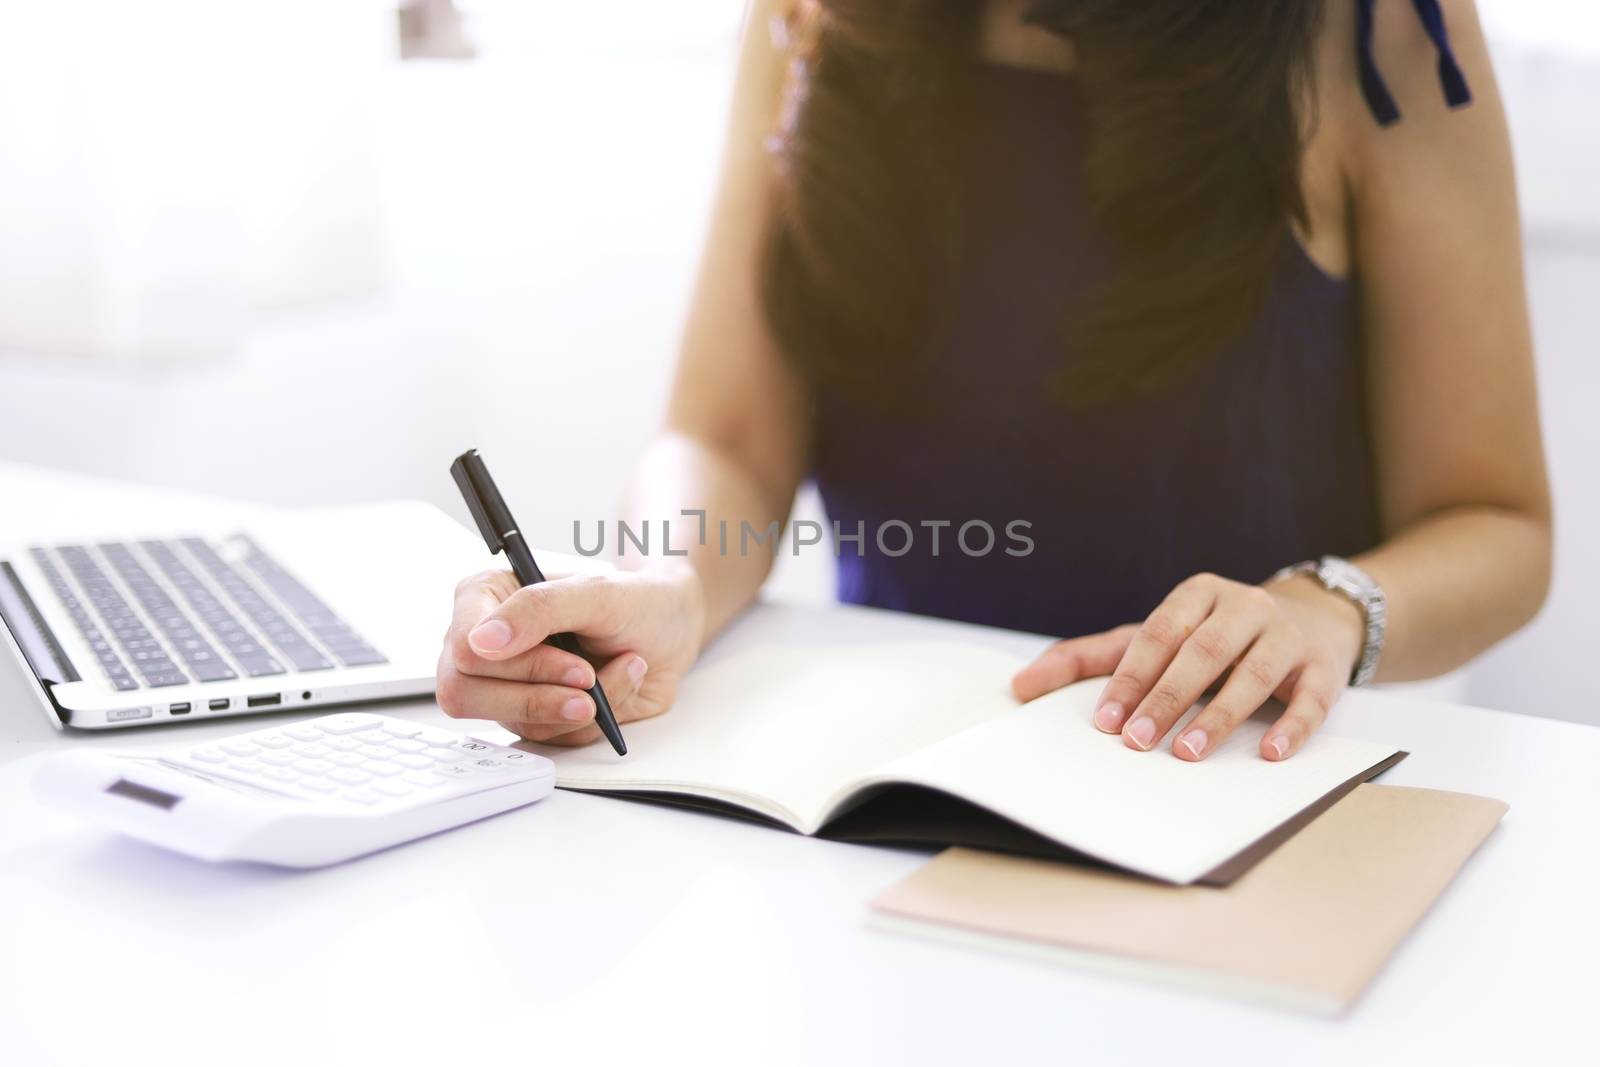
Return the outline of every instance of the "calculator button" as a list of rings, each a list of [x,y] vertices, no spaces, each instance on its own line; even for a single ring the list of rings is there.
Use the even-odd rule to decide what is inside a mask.
[[[363,765],[363,769],[372,774],[385,777],[395,776],[403,773],[404,768],[394,762],[380,761],[372,761]]]
[[[212,748],[206,748],[193,751],[190,755],[194,759],[201,762],[213,764],[226,762],[227,757],[220,749]]]
[[[363,747],[363,743],[349,737],[329,736],[322,743],[327,746],[330,750],[346,752],[356,751]]]
[[[470,753],[478,753],[490,751],[491,746],[482,742],[470,739],[462,739],[455,747],[460,750]]]
[[[282,766],[268,766],[263,773],[264,777],[275,781],[290,782],[297,780],[300,776],[294,771]]]
[[[259,756],[260,761],[268,765],[276,767],[288,767],[298,761],[299,757],[290,752],[268,751]]]
[[[325,778],[319,777],[306,777],[296,783],[299,788],[319,793],[331,793],[338,788],[336,783]]]
[[[436,788],[445,784],[445,779],[435,773],[415,771],[403,775],[402,780],[426,788]]]
[[[400,797],[409,795],[415,791],[415,787],[397,779],[386,779],[374,783],[372,787],[374,790],[389,796]]]
[[[380,795],[370,790],[358,788],[344,791],[341,795],[344,799],[358,804],[369,805],[377,803],[382,799]]]
[[[329,762],[346,767],[359,767],[366,762],[365,758],[357,753],[349,752],[332,752],[326,757]]]
[[[423,728],[413,724],[396,721],[394,722],[385,722],[382,727],[385,732],[396,738],[412,738],[421,733]]]
[[[357,740],[371,744],[381,744],[385,743],[390,739],[388,734],[380,729],[372,729],[351,735]]]
[[[297,770],[306,774],[321,774],[333,769],[335,765],[329,761],[321,759],[302,759],[295,762],[292,766]]]
[[[435,761],[442,763],[455,763],[466,759],[468,754],[460,749],[449,748],[447,749],[430,749],[427,754]]]
[[[397,754],[395,748],[379,745],[364,745],[358,751],[369,759],[378,760],[387,759]]]
[[[491,758],[482,758],[469,761],[464,765],[485,773],[497,773],[508,768],[508,764],[502,760]]]
[[[246,741],[225,742],[219,746],[223,752],[237,756],[248,756],[260,752],[260,747],[252,742]]]
[[[357,731],[370,729],[381,720],[373,716],[354,714],[333,716],[318,720],[318,724],[323,731],[332,735],[342,735],[354,733]]]
[[[460,763],[436,766],[433,773],[453,778],[470,777],[476,773],[468,766]]]
[[[284,733],[297,741],[319,741],[323,735],[321,730],[314,726],[300,725],[285,729]]]
[[[528,754],[520,751],[502,751],[498,758],[510,761],[519,761],[528,759]]]
[[[364,772],[353,768],[336,768],[329,772],[328,777],[335,781],[350,785],[358,785],[369,781],[371,776]]]
[[[281,733],[254,736],[253,740],[262,747],[275,750],[286,748],[295,743],[293,739]]]
[[[303,757],[323,757],[334,751],[324,744],[312,742],[298,744],[292,750]]]
[[[267,765],[252,759],[231,760],[227,767],[237,772],[249,774],[258,774],[267,769]]]
[[[404,738],[397,738],[389,742],[388,747],[400,752],[413,753],[424,751],[428,746],[421,742]]]
[[[439,747],[452,746],[460,739],[460,735],[444,731],[425,731],[418,735],[416,739],[432,747]]]
[[[434,761],[427,756],[403,753],[393,757],[393,762],[407,768],[416,769],[424,769],[434,766]]]

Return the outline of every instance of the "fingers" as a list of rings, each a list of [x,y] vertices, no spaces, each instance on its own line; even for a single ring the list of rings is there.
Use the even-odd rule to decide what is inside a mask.
[[[587,690],[595,683],[594,666],[581,656],[564,651],[551,645],[540,645],[509,660],[488,660],[475,653],[463,639],[451,639],[446,645],[446,655],[454,668],[462,674],[520,682],[552,684]]]
[[[451,717],[505,720],[561,726],[568,730],[591,720],[594,714],[594,703],[583,690],[571,687],[539,683],[533,684],[462,674],[449,665],[442,665],[437,682],[437,700],[442,710]]]
[[[1261,634],[1270,617],[1270,609],[1252,610],[1245,608],[1217,612],[1207,618],[1183,644],[1159,679],[1150,688],[1132,714],[1123,732],[1125,742],[1136,749],[1149,750],[1189,711],[1210,686],[1223,676]]]
[[[626,653],[611,660],[599,673],[599,682],[618,721],[623,723],[653,716],[665,707],[638,698],[648,672],[648,664],[636,654]],[[587,694],[581,694],[586,704],[587,718],[580,723],[558,722],[501,721],[501,725],[529,741],[573,746],[587,744],[601,739],[603,735],[594,721],[594,704]]]
[[[465,632],[496,609],[500,604],[517,590],[519,584],[511,572],[503,570],[489,570],[470,576],[457,584],[455,591],[451,630]]]
[[[1013,677],[1012,688],[1018,700],[1026,702],[1082,679],[1111,673],[1127,650],[1137,627],[1131,624],[1101,633],[1057,642]]]
[[[1131,721],[1127,712],[1138,707],[1196,628],[1210,613],[1216,602],[1218,578],[1202,575],[1182,582],[1136,631],[1127,650],[1114,669],[1112,678],[1098,701],[1095,716],[1096,726],[1107,732],[1117,732]]]
[[[1284,713],[1263,736],[1260,747],[1261,755],[1268,760],[1279,761],[1291,757],[1323,723],[1346,683],[1333,666],[1321,660],[1314,660],[1302,670]]]
[[[1171,751],[1180,758],[1197,762],[1218,748],[1234,729],[1273,696],[1287,697],[1286,711],[1261,738],[1262,756],[1278,761],[1295,753],[1321,724],[1344,686],[1348,670],[1338,667],[1339,625],[1322,613],[1281,601],[1266,589],[1202,574],[1180,584],[1133,634],[1096,706],[1095,723],[1102,730],[1121,734],[1125,745],[1142,750],[1151,750],[1216,682],[1226,679],[1219,692],[1174,739]],[[1014,684],[1019,691],[1070,676],[1086,659],[1086,644],[1065,641],[1032,664]]]
[[[594,668],[582,657],[542,643],[509,658],[502,654],[492,658],[480,655],[469,640],[469,634],[487,617],[495,613],[519,591],[515,576],[505,571],[488,571],[465,579],[457,586],[452,624],[446,638],[446,652],[455,669],[464,674],[525,682],[540,682],[584,689],[594,685]]]
[[[470,651],[485,660],[506,660],[528,651],[553,634],[569,632],[605,637],[613,635],[620,627],[620,587],[603,576],[574,576],[517,589],[477,621],[466,628],[465,641]]]
[[[1241,723],[1252,715],[1275,693],[1298,664],[1296,658],[1299,651],[1292,637],[1281,629],[1274,628],[1268,631],[1251,647],[1233,669],[1219,692],[1173,742],[1172,750],[1179,758],[1192,761],[1200,760],[1213,750]]]

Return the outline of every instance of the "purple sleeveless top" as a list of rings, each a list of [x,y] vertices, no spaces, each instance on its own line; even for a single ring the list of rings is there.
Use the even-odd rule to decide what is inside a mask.
[[[1379,530],[1355,289],[1321,271],[1292,240],[1260,316],[1236,343],[1198,371],[1167,389],[1088,411],[1068,410],[1048,399],[1044,383],[1062,364],[1061,309],[1092,278],[1087,201],[1081,182],[1083,103],[1057,75],[984,64],[976,83],[978,126],[964,177],[965,242],[942,321],[924,360],[929,398],[916,417],[896,417],[831,394],[816,397],[813,474],[829,515],[848,537],[864,524],[865,538],[839,543],[840,600],[1060,636],[1078,635],[1141,620],[1185,577],[1205,571],[1256,584],[1287,564],[1325,554],[1354,555],[1377,543]],[[955,536],[961,523],[987,522],[996,542],[986,554],[983,526],[968,528],[965,552]]]

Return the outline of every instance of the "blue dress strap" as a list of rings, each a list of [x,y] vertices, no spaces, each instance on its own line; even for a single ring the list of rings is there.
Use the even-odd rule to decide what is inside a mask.
[[[1357,0],[1357,45],[1359,74],[1361,89],[1370,111],[1381,126],[1390,126],[1401,118],[1400,112],[1377,67],[1373,49],[1373,11],[1376,0]],[[1443,13],[1438,0],[1412,0],[1412,6],[1438,53],[1438,73],[1446,102],[1452,108],[1464,107],[1472,101],[1472,94],[1451,47]]]

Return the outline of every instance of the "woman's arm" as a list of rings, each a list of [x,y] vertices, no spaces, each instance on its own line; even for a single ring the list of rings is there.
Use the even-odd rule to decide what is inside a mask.
[[[623,557],[624,565],[679,573],[698,587],[704,607],[701,640],[712,635],[752,601],[772,566],[771,547],[756,547],[747,554],[737,551],[741,522],[760,532],[785,522],[805,471],[808,446],[804,391],[769,336],[759,298],[760,252],[770,213],[770,158],[765,148],[781,89],[784,57],[770,41],[768,21],[780,6],[773,0],[759,0],[748,9],[715,208],[690,309],[663,433],[646,451],[628,500],[629,518],[656,524],[668,520],[687,533],[673,547],[688,547],[689,555],[678,559]],[[686,538],[688,530],[700,533],[698,521],[680,516],[685,509],[705,510],[706,545]],[[730,551],[722,553],[717,532],[725,521],[730,532]]]
[[[591,699],[582,691],[593,683],[597,668],[540,643],[553,632],[577,632],[588,656],[598,664],[598,676],[621,722],[665,712],[706,639],[752,601],[770,569],[774,542],[740,553],[741,522],[762,533],[773,522],[781,526],[805,469],[808,449],[804,394],[765,330],[758,292],[759,257],[770,208],[770,170],[764,144],[779,97],[784,57],[769,41],[768,19],[778,6],[773,0],[758,0],[749,12],[732,96],[732,110],[712,219],[662,434],[646,449],[625,509],[635,527],[647,520],[659,532],[663,521],[671,521],[673,550],[688,549],[687,556],[661,556],[662,537],[651,538],[651,548],[658,554],[642,558],[631,550],[620,557],[628,571],[613,576],[564,578],[520,591],[507,572],[487,572],[462,582],[439,668],[438,699],[445,712],[463,717],[494,718],[531,740],[584,744],[599,738]],[[698,544],[699,520],[685,517],[683,510],[705,511],[706,545]],[[730,527],[729,552],[720,552],[719,522]]]
[[[1455,668],[1528,622],[1543,603],[1550,579],[1551,515],[1538,412],[1513,164],[1505,116],[1475,5],[1469,0],[1448,0],[1443,4],[1457,55],[1475,95],[1471,106],[1449,113],[1440,95],[1431,46],[1405,5],[1378,5],[1377,56],[1405,117],[1390,129],[1357,125],[1349,153],[1358,275],[1361,281],[1369,359],[1369,384],[1381,509],[1388,540],[1358,560],[1385,589],[1390,604],[1388,637],[1379,667],[1379,680],[1421,679]]]
[[[1507,129],[1484,38],[1471,0],[1446,0],[1444,7],[1455,49],[1476,97],[1470,107],[1450,112],[1441,96],[1435,52],[1408,3],[1377,4],[1377,60],[1404,115],[1398,125],[1382,129],[1371,119],[1354,78],[1353,0],[1329,4],[1318,145],[1332,144],[1340,162],[1356,277],[1362,287],[1372,424],[1385,540],[1356,561],[1376,578],[1388,597],[1388,633],[1378,672],[1379,680],[1421,679],[1456,667],[1529,621],[1544,600],[1550,573],[1550,508],[1537,410],[1514,180]],[[1286,701],[1286,711],[1261,739],[1261,754],[1270,759],[1288,758],[1318,728],[1349,678],[1364,641],[1360,609],[1307,577],[1270,582],[1264,589],[1204,574],[1183,582],[1144,623],[1060,643],[1018,675],[1013,687],[1024,700],[1082,677],[1111,674],[1096,711],[1096,724],[1139,749],[1152,749],[1207,689],[1222,680],[1218,693],[1171,744],[1180,759],[1201,759],[1272,695]]]

